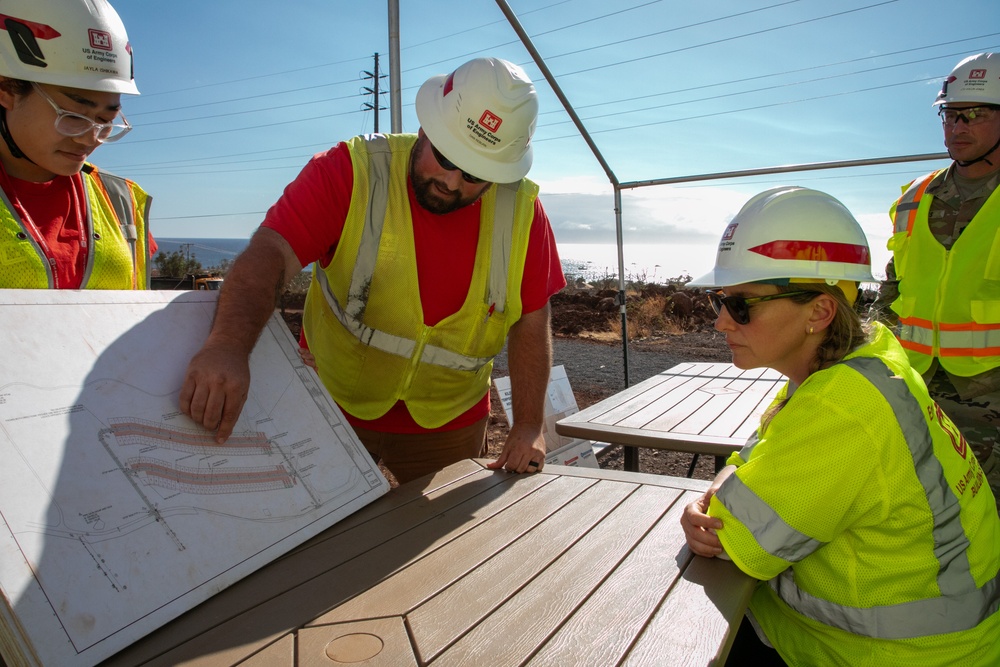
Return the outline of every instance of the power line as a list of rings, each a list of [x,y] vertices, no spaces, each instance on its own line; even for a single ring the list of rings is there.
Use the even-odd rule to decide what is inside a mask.
[[[674,88],[667,91],[591,104],[575,106],[577,110],[646,99],[668,95],[675,95],[679,93],[724,86],[799,73],[843,65],[872,60],[966,42],[977,39],[981,39],[998,36],[999,32],[982,35],[928,45],[920,46],[897,51],[866,56],[813,66],[763,74],[696,86],[688,86],[681,90]],[[848,76],[877,70],[909,65],[961,54],[948,54],[894,64],[867,70],[856,70],[837,76]],[[540,116],[563,112],[562,108],[541,112]],[[997,47],[980,47],[987,49]]]
[[[653,111],[698,102],[709,101],[723,97],[762,91],[779,87],[791,87],[797,85],[802,85],[832,78],[840,78],[868,73],[879,70],[901,67],[931,60],[960,55],[958,52],[929,58],[918,59],[896,64],[813,79],[746,91],[702,98],[642,108],[619,111],[612,114],[605,114],[589,116],[583,120],[592,120],[612,115],[621,115],[632,113]],[[691,87],[686,91],[736,84],[766,78],[813,70],[863,60],[870,60],[874,58],[882,58],[909,52],[948,45],[968,40],[994,36],[1000,33],[992,33],[986,35],[940,43],[862,58],[823,65],[732,80],[715,84]],[[243,157],[296,148],[318,148],[335,144],[339,140],[333,140],[326,144],[320,142],[295,147],[248,152],[203,158],[196,158],[186,161],[179,161],[173,164],[183,165],[193,161],[199,161],[209,159],[222,159],[228,157]],[[604,102],[579,108],[588,108],[670,94],[675,94],[679,91],[674,90],[666,92],[614,101]],[[539,128],[548,128],[563,124],[569,121],[556,122],[539,124]],[[884,85],[891,86],[918,83],[927,79],[913,81],[904,81]],[[852,91],[846,91],[838,94],[843,95],[873,90],[871,87]],[[566,138],[562,137],[536,138],[535,142],[548,141]],[[734,113],[744,110],[755,110],[762,107],[748,107],[744,109],[733,110],[724,113]],[[144,166],[149,163],[135,163],[130,165],[118,166],[117,168]],[[776,106],[782,104],[794,104],[806,100],[794,100],[775,104],[769,106]],[[239,128],[226,131],[237,131],[245,129],[258,129],[260,126],[245,128]],[[633,129],[637,126],[631,125],[620,129]],[[241,160],[234,163],[246,164],[247,160]],[[599,132],[610,132],[616,129],[606,129]],[[155,166],[164,166],[164,163],[152,163]],[[694,116],[683,120],[698,118],[701,116]],[[346,112],[338,115],[346,115],[353,112]],[[221,165],[230,163],[218,163]]]
[[[355,82],[356,78],[330,83],[296,88],[261,94],[188,105],[166,109],[136,112],[129,115],[133,117],[173,111],[181,111],[192,108],[216,105],[305,91],[325,87]],[[536,36],[548,35],[660,3],[663,0],[653,0],[636,6],[621,9],[571,24],[540,32]],[[243,78],[214,84],[209,84],[171,92],[179,92],[218,85],[241,82],[279,75],[285,75],[318,68],[356,62],[359,58],[320,65],[317,65],[269,74]],[[758,9],[741,12],[673,29],[671,31],[697,26],[729,19],[801,1],[802,0],[787,0],[777,4]],[[477,51],[450,57],[446,59],[428,63],[404,70],[406,74],[435,65],[516,43],[516,40],[489,47],[484,47]],[[407,50],[419,46],[450,38],[498,23],[507,23],[503,19],[437,38],[407,48]],[[530,14],[563,4],[572,0],[565,0],[541,8],[524,12],[524,15]],[[651,35],[644,35],[639,37],[618,42],[623,43],[649,37]],[[556,58],[576,52],[569,52],[565,54],[559,54],[551,57]],[[153,93],[143,97],[151,97],[165,93]],[[577,52],[605,47],[603,45]]]
[[[246,127],[236,128],[231,128],[207,132],[152,139],[134,139],[127,142],[131,144],[147,143],[154,141],[175,140],[190,137],[197,137],[249,130],[253,130],[281,125],[306,122],[338,116],[344,116],[350,113],[357,113],[357,111],[344,112],[301,119],[295,119],[262,125],[254,125]],[[714,87],[739,83],[759,79],[826,67],[830,67],[836,65],[847,64],[859,61],[884,57],[921,49],[932,48],[946,44],[950,44],[965,40],[954,40],[956,41],[938,44],[899,51],[888,54],[883,54],[822,65],[809,68],[802,68],[795,70],[790,70],[785,72],[762,75],[713,84],[693,87],[686,89],[686,92],[703,88]],[[883,2],[872,5],[837,13],[766,29],[711,42],[709,44],[716,44],[722,41],[728,41],[736,39],[740,39],[750,35],[755,35],[779,29],[787,28],[828,18],[888,4],[897,0],[890,0],[887,2]],[[313,101],[298,104],[269,107],[264,109],[243,111],[217,115],[200,117],[195,119],[189,119],[169,121],[164,121],[160,123],[149,123],[149,125],[183,122],[198,120],[205,120],[236,115],[253,113],[256,111],[265,111],[282,109],[309,104],[318,103],[322,101]],[[717,99],[717,97],[707,97],[704,98],[642,108],[625,110],[614,115],[620,115],[631,113],[648,112],[680,105],[685,104]],[[933,58],[927,58],[878,68],[873,68],[834,75],[825,78],[838,78],[863,74],[882,69],[887,69],[893,67],[900,67],[909,64],[930,60]],[[646,98],[671,94],[677,94],[678,91],[670,91],[648,95],[601,103],[578,108],[590,108],[610,104],[619,104],[622,102],[633,101]],[[752,11],[760,11],[791,3],[785,2],[763,8],[756,10],[751,10],[710,20],[715,21],[746,14]],[[186,161],[179,161],[176,163],[182,166],[193,162],[211,159],[216,159],[229,156],[216,156],[212,157],[194,158]],[[819,78],[793,83],[783,84],[779,87],[790,87],[796,85],[801,85],[812,82],[823,80],[823,78]],[[626,127],[601,130],[601,132],[607,132],[634,129],[636,125],[631,125]],[[275,149],[271,151],[259,151],[237,154],[235,155],[257,155],[284,149]],[[873,90],[872,88],[866,88],[858,90],[842,92],[837,95],[844,95]],[[554,127],[558,125],[564,124],[564,120],[560,122],[540,124],[540,128],[545,128]],[[752,110],[763,108],[758,106],[728,111],[724,113],[736,113],[741,111]],[[809,98],[802,100],[793,100],[777,104],[795,104],[812,99],[821,99],[819,98]],[[536,138],[536,141],[549,141],[561,139],[567,137],[550,137],[546,138]],[[603,48],[608,45],[603,45],[566,53],[579,53],[583,51],[599,48]],[[239,99],[251,99],[257,97],[262,97],[275,94],[269,92],[268,94],[258,95]],[[628,62],[634,62],[634,60],[622,61],[602,66],[607,67]],[[586,20],[589,21],[619,13],[626,10],[619,10],[621,11]],[[315,147],[321,145],[329,146],[336,142],[330,142],[325,144],[309,144],[306,146]],[[603,117],[609,114],[589,116],[586,120],[590,120]],[[683,120],[689,120],[689,118],[660,121],[663,122],[679,122]],[[581,70],[565,74],[560,74],[557,76],[564,76],[590,70]],[[978,39],[984,37],[992,36],[999,33],[993,33],[969,39]],[[902,85],[916,82],[910,81],[908,82],[901,82],[887,85]],[[632,41],[650,36],[648,34],[625,41]],[[313,86],[308,88],[296,89],[294,90],[305,90],[311,88],[318,88],[324,86]],[[735,94],[748,94],[755,91],[743,91]],[[677,51],[671,51],[653,55],[663,55]],[[219,104],[223,102],[214,102],[206,104]],[[545,112],[546,113],[559,113],[559,111]],[[654,3],[645,3],[642,7],[646,6]],[[702,45],[697,45],[687,48],[695,48]],[[706,22],[699,23],[690,25],[701,25]],[[554,3],[551,7],[563,3]],[[162,163],[156,163],[156,166],[162,166]],[[938,56],[939,59],[948,56]],[[333,99],[347,99],[345,97]],[[644,127],[650,123],[643,123]],[[799,0],[791,0],[791,2],[796,2]],[[240,164],[246,164],[245,160]],[[565,25],[562,29],[569,27]],[[617,44],[621,43],[621,41],[614,43]],[[353,62],[351,61],[341,61],[344,62]],[[775,105],[766,105],[767,106],[777,106]],[[151,113],[160,113],[158,112],[148,112]],[[674,30],[682,28],[675,28]]]
[[[852,72],[781,84],[774,84],[763,87],[705,97],[689,99],[677,102],[636,109],[631,109],[590,116],[584,120],[593,120],[613,116],[618,117],[628,114],[652,111],[673,107],[734,97],[744,95],[774,90],[780,88],[797,86],[878,71],[899,67],[916,63],[930,61],[945,57],[956,57],[965,54],[964,51],[951,54],[927,58],[902,64],[890,65]],[[546,123],[545,128],[573,122],[567,120],[554,123]],[[902,85],[906,83],[917,83],[935,80],[933,78],[888,85]],[[785,104],[797,103],[793,101],[780,103]],[[873,89],[869,88],[859,92],[866,92]],[[698,88],[711,87],[715,86],[702,86]]]
[[[131,113],[129,115],[133,117],[138,117],[148,115],[178,111],[183,111],[195,108],[225,104],[229,104],[236,102],[288,94],[350,83],[355,83],[356,79],[330,83],[320,84],[273,92],[202,103],[192,104],[187,104],[183,106],[157,110]]]
[[[728,37],[679,48],[606,64],[569,72],[561,72],[558,76],[565,77],[633,63],[654,58],[721,44],[748,37],[760,35],[846,15],[898,2],[898,0],[883,0],[885,1],[861,7],[803,20]],[[592,47],[587,51],[604,47]]]
[[[237,83],[243,83],[271,77],[281,76],[328,67],[343,65],[363,61],[367,58],[355,58],[313,65],[251,76],[232,79],[197,85],[187,86],[181,89],[144,93],[143,97],[148,98],[191,91],[206,88],[214,88]],[[452,38],[459,34],[466,34],[474,30],[502,23],[506,24],[505,20],[501,19],[464,30],[460,33],[452,33],[404,48],[405,51],[438,41]],[[532,14],[565,4],[574,0],[561,0],[545,6],[522,12],[522,15]],[[662,0],[653,0],[657,2]]]
[[[924,82],[930,82],[939,80],[937,76],[928,78],[890,84],[884,84],[874,87],[811,97],[788,101],[772,103],[723,111],[713,112],[711,116],[720,116],[781,106],[825,99],[872,91]],[[706,114],[697,115],[656,121],[650,121],[635,125],[598,130],[590,130],[590,134],[599,134],[623,131],[699,119],[703,118]],[[533,140],[536,143],[559,140],[569,138],[575,138],[579,135],[574,134],[555,137],[549,137]]]
[[[673,50],[658,53],[627,60],[623,60],[577,71],[559,73],[558,76],[564,77],[573,75],[635,62],[642,60],[702,47],[708,45],[713,45],[747,37],[815,22],[897,2],[899,0],[885,0],[878,3],[835,13],[760,30]],[[746,15],[758,11],[762,11],[795,2],[800,0],[792,0],[784,2],[758,9],[741,12],[672,29],[670,31],[692,27]],[[211,134],[240,131],[244,129],[258,129],[265,126],[253,126],[246,128],[237,128],[206,133],[176,136],[167,138],[136,140],[129,142],[133,144],[200,136]],[[150,125],[183,122],[187,120],[208,120],[242,114],[253,113],[258,110],[249,110],[247,111],[205,116],[192,119],[165,121],[147,124]],[[620,40],[613,43],[588,48],[567,53],[579,53],[605,47],[609,45],[618,45],[625,42],[638,40],[657,35],[667,31],[661,31],[626,40]],[[655,3],[649,2],[644,4],[595,17],[593,20],[602,19]],[[270,93],[240,98],[239,100],[251,99],[290,92],[286,90],[282,93]],[[259,110],[259,111],[280,109],[298,105],[277,106]],[[570,26],[565,26],[560,28],[547,31],[549,33],[565,29]],[[300,122],[317,119],[313,118],[300,121],[286,121],[282,124],[293,122]],[[323,86],[314,86],[295,90],[305,90]],[[205,104],[220,104],[225,102],[219,101]],[[582,22],[571,25],[579,25],[592,20]],[[424,65],[413,69],[421,69],[428,65]],[[147,113],[160,113],[160,111],[144,112]],[[453,59],[447,59],[439,62],[447,62]],[[133,116],[142,116],[140,112]],[[309,102],[301,104],[309,104],[317,102]],[[561,57],[561,54],[552,57]]]
[[[725,16],[687,24],[631,38],[616,41],[567,52],[547,57],[548,60],[574,55],[612,46],[616,46],[626,43],[679,31],[695,27],[700,27],[734,18],[738,18],[799,2],[802,0],[786,0],[786,1],[775,4],[731,14]],[[546,31],[532,36],[533,39],[541,35],[549,34]]]
[[[156,142],[215,135],[236,132],[268,128],[281,125],[286,125],[325,119],[357,113],[360,111],[351,111],[349,112],[335,113],[307,118],[273,122],[261,125],[233,128],[197,133],[167,137],[134,140],[128,143],[132,144],[147,143]]]
[[[203,120],[207,120],[268,111],[272,111],[343,100],[356,98],[356,94],[352,94],[334,98],[327,98],[323,99],[284,105],[217,114],[208,116],[195,117],[163,121],[143,122],[141,126],[145,127]]]

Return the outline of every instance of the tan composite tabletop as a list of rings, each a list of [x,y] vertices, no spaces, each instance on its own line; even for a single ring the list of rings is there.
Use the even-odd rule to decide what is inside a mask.
[[[557,422],[556,430],[560,435],[626,445],[663,449],[724,457],[739,449],[758,426],[759,418],[787,378],[772,369],[741,370],[728,363],[682,363]]]
[[[722,664],[755,584],[730,562],[691,556],[678,523],[680,510],[708,485],[704,481],[612,471],[552,466],[533,476],[485,470],[485,461],[467,460],[434,475],[399,487],[289,554],[262,569],[106,661],[105,665],[392,665],[698,665]]]

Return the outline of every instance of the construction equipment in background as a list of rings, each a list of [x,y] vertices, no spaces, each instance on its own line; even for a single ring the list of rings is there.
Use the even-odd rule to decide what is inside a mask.
[[[195,274],[188,274],[182,277],[155,276],[151,277],[151,289],[158,290],[206,290],[215,291],[221,289],[224,280],[221,276],[208,273],[197,273]]]

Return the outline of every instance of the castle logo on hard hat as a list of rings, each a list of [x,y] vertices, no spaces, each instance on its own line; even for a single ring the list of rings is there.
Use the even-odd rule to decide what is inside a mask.
[[[723,234],[718,247],[718,252],[721,253],[731,251],[735,246],[735,242],[732,240],[739,225],[740,224],[735,222],[729,224]]]
[[[987,69],[974,69],[970,71],[968,78],[971,79],[985,79],[987,75]]]
[[[502,119],[489,110],[487,108],[483,113],[478,122],[485,127],[491,132],[496,133],[502,123]]]
[[[91,48],[110,51],[112,50],[112,42],[110,33],[104,31],[93,29],[89,29],[88,31]]]
[[[50,26],[20,19],[0,14],[0,28],[7,31],[17,55],[23,64],[39,67],[47,67],[42,50],[37,40],[54,39],[62,35]]]

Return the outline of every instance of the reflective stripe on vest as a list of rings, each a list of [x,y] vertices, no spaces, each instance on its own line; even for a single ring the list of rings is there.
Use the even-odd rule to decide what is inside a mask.
[[[895,205],[893,218],[894,222],[894,233],[905,232],[910,233],[915,222],[920,201],[929,185],[943,170],[926,175],[923,180],[917,180],[913,181]]]
[[[938,328],[938,355],[942,357],[959,357],[996,356],[1000,355],[1000,324],[949,324],[941,323]],[[934,327],[932,322],[921,318],[901,318],[897,333],[903,348],[929,355],[934,355]]]
[[[937,580],[940,596],[891,605],[863,608],[840,605],[805,592],[795,584],[793,565],[768,583],[781,599],[798,613],[826,625],[859,635],[881,639],[897,640],[969,630],[1000,609],[1000,573],[977,590],[968,559],[969,543],[961,524],[959,499],[950,491],[940,462],[934,454],[932,437],[922,408],[903,380],[893,377],[893,373],[879,358],[859,357],[840,362],[857,371],[877,389],[892,408],[915,463],[915,471],[933,516],[934,554],[939,565]],[[799,562],[825,545],[790,526],[765,502],[733,474],[717,493],[727,507],[740,508],[740,519],[764,550],[779,558]]]
[[[369,194],[369,201],[361,240],[351,279],[346,307],[341,307],[324,271],[314,265],[314,274],[327,304],[338,321],[360,341],[364,344],[407,359],[411,358],[416,350],[417,342],[411,339],[390,334],[365,325],[361,320],[367,301],[367,291],[374,273],[388,201],[392,152],[385,136],[379,134],[368,136],[370,182],[377,185]],[[519,183],[509,184],[496,184],[495,223],[493,227],[492,255],[485,303],[494,304],[498,312],[503,312],[507,299],[507,282],[511,251],[517,189]],[[459,354],[437,346],[428,345],[423,348],[420,358],[421,362],[461,371],[475,372],[492,361],[493,357],[472,357]]]
[[[128,244],[133,266],[132,279],[132,289],[136,289],[139,282],[139,266],[137,248],[138,234],[133,211],[132,194],[126,180],[110,174],[97,174],[100,181],[116,214],[124,238]]]
[[[409,359],[413,356],[417,345],[416,341],[384,332],[365,325],[358,319],[351,316],[340,307],[332,292],[325,272],[314,269],[314,276],[321,287],[327,303],[338,321],[360,341],[364,344],[394,355]],[[491,361],[493,357],[478,358],[461,355],[439,347],[428,345],[423,348],[420,360],[423,362],[457,370],[475,372]]]

